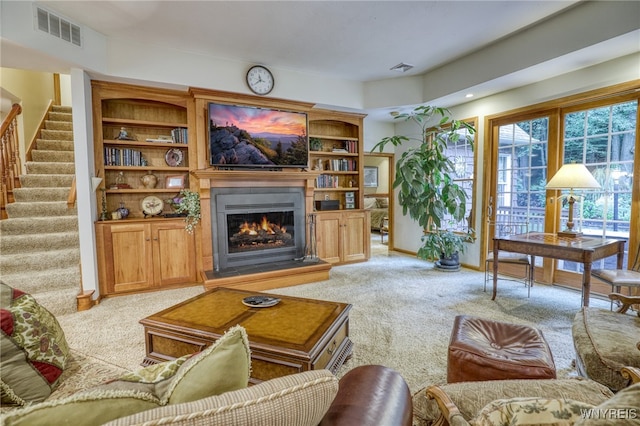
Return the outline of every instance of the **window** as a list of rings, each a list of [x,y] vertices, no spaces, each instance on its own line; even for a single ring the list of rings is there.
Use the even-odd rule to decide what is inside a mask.
[[[630,230],[632,203],[632,190],[638,102],[634,100],[589,109],[565,113],[563,117],[564,123],[564,164],[575,162],[585,164],[600,184],[601,190],[585,192],[580,199],[577,221],[577,227],[586,235],[628,239],[630,235]],[[559,264],[562,269],[581,271],[582,265],[566,262]],[[603,267],[606,261],[606,268],[615,268],[615,259],[606,259],[593,267]],[[567,212],[563,210],[563,220],[566,221]]]
[[[455,222],[450,215],[446,217],[444,223],[446,223],[448,228],[455,231],[466,232],[473,221],[473,212],[472,208],[474,203],[475,161],[474,152],[475,136],[470,135],[467,129],[460,129],[460,138],[454,142],[449,142],[445,154],[452,161],[454,172],[454,181],[464,190],[467,195],[466,211],[467,213],[467,220],[459,222]],[[477,124],[476,120],[465,120],[476,129]],[[467,138],[471,137],[471,141]]]
[[[529,231],[540,231],[544,230],[546,172],[548,161],[548,117],[534,119],[500,126],[499,131],[498,157],[497,162],[497,186],[495,198],[496,202],[491,208],[495,210],[495,223],[528,223]]]

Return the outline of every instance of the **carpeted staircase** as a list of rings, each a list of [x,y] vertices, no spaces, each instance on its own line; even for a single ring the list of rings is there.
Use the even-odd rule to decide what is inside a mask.
[[[25,163],[26,174],[20,176],[21,187],[14,190],[15,202],[8,204],[6,208],[8,219],[0,221],[0,279],[6,283],[31,294],[56,316],[78,311],[76,297],[80,291],[80,260],[77,209],[67,207],[67,199],[74,175],[74,152],[71,107],[53,106],[46,120],[35,148],[32,152],[32,160]]]

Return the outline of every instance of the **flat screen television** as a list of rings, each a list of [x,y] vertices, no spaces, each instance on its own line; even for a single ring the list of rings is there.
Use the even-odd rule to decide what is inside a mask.
[[[280,168],[289,167],[308,168],[308,118],[306,113],[273,109],[213,103],[208,104],[209,129],[209,157],[211,166],[225,167]]]

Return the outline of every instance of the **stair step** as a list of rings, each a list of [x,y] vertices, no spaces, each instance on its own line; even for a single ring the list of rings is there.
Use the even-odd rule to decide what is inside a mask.
[[[64,174],[75,175],[75,165],[73,162],[69,163],[53,162],[26,162],[25,167],[27,174]]]
[[[3,274],[2,279],[6,284],[30,294],[41,304],[56,316],[68,314],[77,312],[77,304],[76,297],[80,290],[80,268],[77,266],[66,268],[60,268],[49,271],[34,271],[28,274]]]
[[[72,112],[72,107],[70,106],[56,105],[52,105],[51,111],[57,113],[62,113],[71,114]]]
[[[36,139],[36,145],[38,150],[59,151],[74,151],[74,142],[72,141],[59,140],[41,139]]]
[[[63,163],[74,163],[74,151],[46,150],[37,149],[32,151],[32,159],[34,162]]]
[[[73,123],[70,121],[59,121],[45,120],[45,129],[50,130],[56,130],[73,131]]]
[[[31,202],[23,203],[19,202],[11,203],[6,206],[6,211],[9,218],[28,217],[66,216],[73,215],[77,215],[77,207],[68,208],[66,201],[48,201],[46,202]]]
[[[24,253],[28,253],[32,251],[40,251],[66,249],[77,248],[79,244],[79,235],[77,231],[75,232],[60,232],[52,233],[13,235],[3,235],[0,241],[0,251],[3,255]]]
[[[55,130],[41,129],[41,138],[44,139],[67,140],[73,140],[73,132],[65,130]]]
[[[69,195],[70,187],[51,187],[47,188],[17,188],[13,190],[15,201],[18,202],[28,202],[51,201],[66,201]]]
[[[55,250],[33,251],[28,253],[10,254],[3,253],[0,257],[0,274],[4,277],[5,274],[17,274],[21,273],[28,274],[34,271],[42,271],[61,268],[66,268],[79,265],[80,261],[80,253],[78,247],[71,249],[61,249]]]
[[[67,215],[69,216],[41,217],[37,217],[11,218],[0,221],[0,236],[3,238],[9,235],[30,235],[44,233],[55,233],[78,232],[78,220],[77,216]]]
[[[36,174],[32,174],[28,175],[20,175],[20,181],[22,188],[41,188],[64,187],[68,188],[71,187],[74,175],[68,174],[44,174],[40,175]]]

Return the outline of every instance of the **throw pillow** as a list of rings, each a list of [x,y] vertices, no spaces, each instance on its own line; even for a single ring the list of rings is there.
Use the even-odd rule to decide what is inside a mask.
[[[54,316],[30,295],[0,282],[0,316],[1,322],[0,351],[2,358],[0,362],[0,390],[2,404],[24,405],[31,402],[40,402],[46,399],[57,386],[61,375],[66,366],[69,355],[69,349],[62,329]]]
[[[79,420],[85,426],[100,425],[106,422],[163,405],[194,401],[202,398],[246,387],[250,376],[250,354],[247,333],[241,326],[234,326],[212,345],[198,354],[185,356],[172,361],[150,366],[133,373],[127,373],[118,379],[70,397],[59,400],[45,402],[7,415],[4,420],[6,426],[26,426],[78,424]]]
[[[388,202],[388,198],[377,198],[376,201],[377,207],[380,208],[387,208],[389,207]]]
[[[364,198],[364,209],[371,209],[376,208],[377,204],[377,202],[375,198]]]
[[[613,424],[617,426],[636,426],[640,425],[640,383],[638,383],[623,389],[617,393],[609,400],[597,406],[592,410],[585,413],[580,420],[575,423],[575,426],[605,426]]]
[[[505,426],[528,425],[571,426],[588,410],[593,409],[593,405],[569,399],[522,398],[521,398],[495,400],[485,406],[471,423],[477,426]]]

